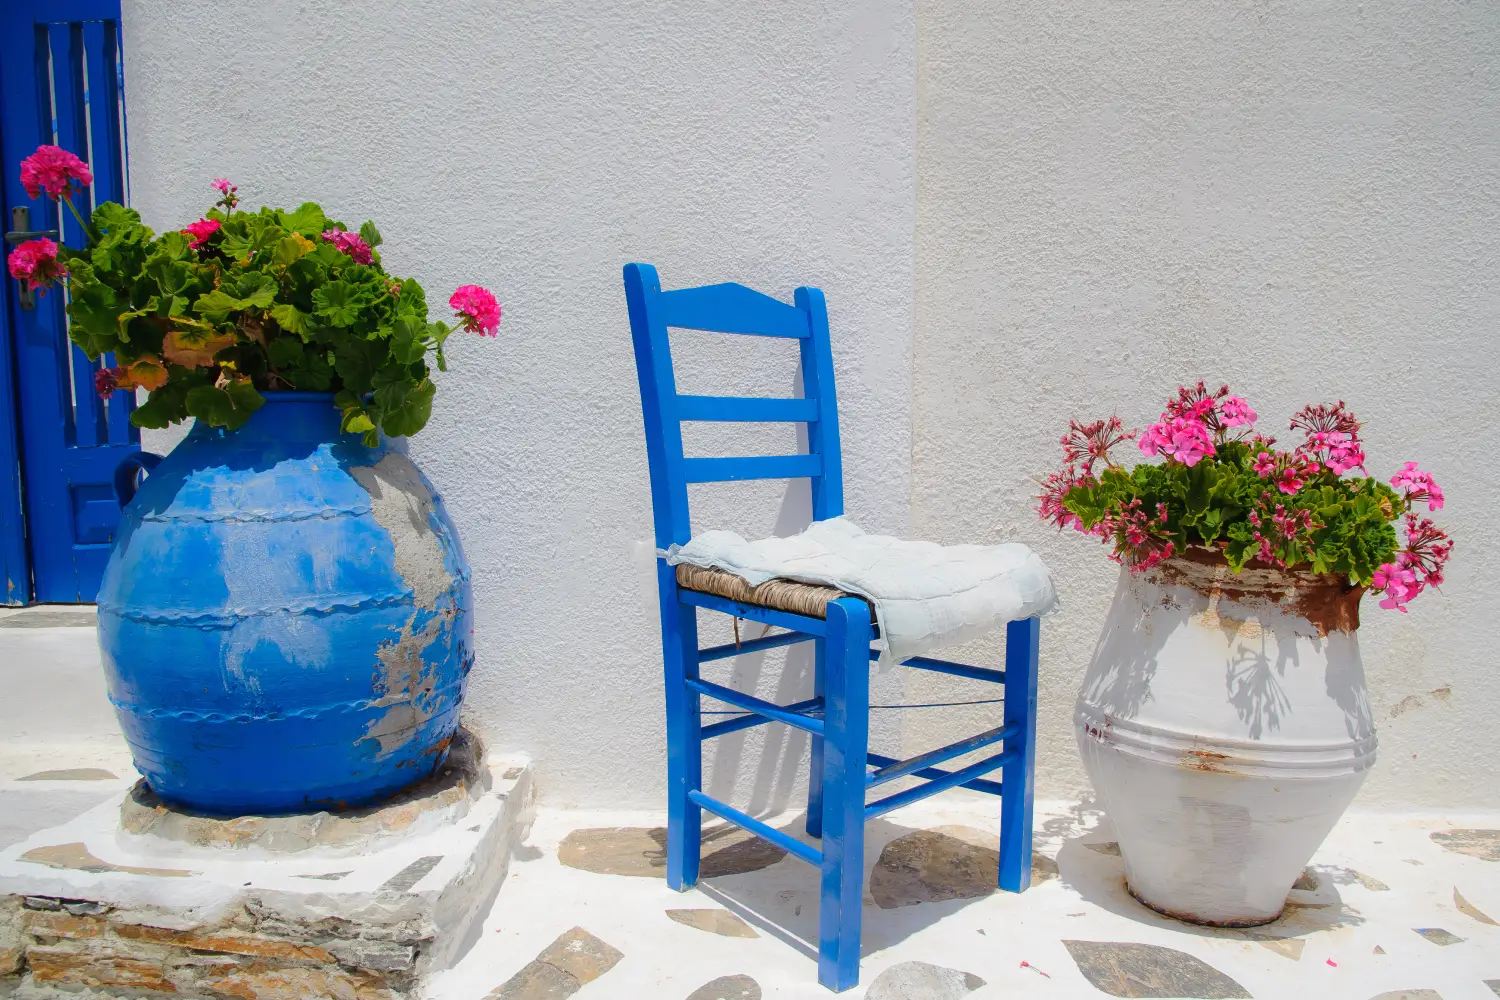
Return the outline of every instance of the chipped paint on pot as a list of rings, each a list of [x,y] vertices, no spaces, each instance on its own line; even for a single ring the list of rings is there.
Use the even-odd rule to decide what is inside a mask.
[[[1076,703],[1075,728],[1084,765],[1116,831],[1131,893],[1153,909],[1196,923],[1243,926],[1269,922],[1280,914],[1292,884],[1359,789],[1376,756],[1376,740],[1357,639],[1359,589],[1319,576],[1254,565],[1235,576],[1217,554],[1203,549],[1136,575],[1122,569],[1115,598]]]
[[[139,769],[162,800],[219,815],[270,814],[370,803],[427,777],[440,765],[455,731],[473,657],[469,573],[458,538],[438,496],[409,459],[384,441],[374,449],[339,431],[339,415],[329,394],[276,393],[236,432],[199,425],[152,472],[125,510],[99,594],[99,638],[111,697]]]

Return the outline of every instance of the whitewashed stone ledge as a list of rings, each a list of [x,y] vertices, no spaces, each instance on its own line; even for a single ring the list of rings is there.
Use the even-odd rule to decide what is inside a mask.
[[[0,995],[49,996],[54,990],[148,997],[338,996],[364,1000],[405,1000],[419,996],[423,979],[452,965],[470,946],[508,871],[512,848],[527,835],[534,808],[532,769],[524,757],[487,757],[460,796],[450,783],[432,788],[431,805],[443,822],[424,822],[421,796],[402,796],[383,818],[379,809],[362,810],[353,824],[345,817],[280,825],[310,836],[302,850],[285,850],[297,837],[264,838],[268,822],[163,819],[154,832],[191,833],[187,841],[123,831],[120,811],[141,818],[127,791],[69,822],[0,852]],[[241,840],[210,826],[215,821],[262,834]]]

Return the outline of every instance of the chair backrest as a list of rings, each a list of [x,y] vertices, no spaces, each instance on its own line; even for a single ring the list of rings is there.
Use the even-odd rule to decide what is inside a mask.
[[[812,514],[816,521],[843,514],[842,476],[830,339],[824,296],[818,288],[798,287],[793,306],[734,282],[663,292],[654,266],[634,262],[624,267],[624,280],[642,400],[652,492],[657,547],[686,543],[691,536],[687,486],[691,483],[805,477],[811,480]],[[734,334],[788,338],[799,340],[803,398],[694,396],[677,394],[668,331],[672,327]],[[799,422],[807,424],[807,453],[757,457],[685,458],[681,425],[683,421],[748,422]]]

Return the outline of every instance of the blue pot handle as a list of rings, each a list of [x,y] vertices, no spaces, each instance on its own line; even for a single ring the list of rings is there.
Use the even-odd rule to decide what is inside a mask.
[[[162,460],[162,456],[145,452],[137,452],[126,457],[116,468],[113,479],[113,488],[120,507],[124,508],[135,496],[138,486],[138,471],[149,471],[157,467]]]

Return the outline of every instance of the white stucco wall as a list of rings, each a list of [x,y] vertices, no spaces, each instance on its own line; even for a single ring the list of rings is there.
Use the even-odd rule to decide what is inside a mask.
[[[252,206],[316,200],[351,225],[372,217],[382,230],[387,268],[419,279],[437,305],[461,282],[490,286],[505,305],[499,340],[454,343],[429,428],[411,441],[411,453],[445,496],[474,568],[478,655],[468,712],[493,744],[535,754],[545,796],[558,803],[659,804],[664,784],[663,710],[646,457],[620,268],[633,259],[656,263],[666,288],[736,280],[789,300],[799,283],[824,287],[834,329],[850,512],[876,530],[907,529],[914,210],[914,14],[911,0],[834,4],[575,0],[569,3],[411,2],[396,4],[270,2],[232,12],[208,0],[124,0],[133,203],[157,229],[185,225],[210,204],[209,178],[229,176]],[[792,765],[806,744],[772,728],[718,746],[713,789],[761,809],[795,792]],[[796,361],[778,346],[721,337],[712,346],[684,343],[684,384],[789,395]],[[806,494],[777,483],[705,491],[699,524],[794,531],[807,516]],[[728,670],[766,696],[810,690],[807,664],[745,658]],[[742,454],[773,450],[733,434],[692,440],[690,448],[730,443]],[[741,778],[733,794],[723,785],[733,764]]]
[[[1487,358],[1500,312],[1500,15],[1488,4],[1161,2],[1121,6],[872,0],[859,4],[654,3],[301,5],[282,0],[230,17],[207,0],[124,0],[134,202],[159,229],[191,220],[208,201],[207,178],[229,175],[253,204],[317,200],[346,221],[377,220],[389,268],[421,279],[434,303],[468,280],[496,288],[507,310],[500,340],[456,344],[431,425],[410,446],[457,518],[475,571],[478,653],[470,716],[495,744],[536,754],[544,792],[556,803],[659,805],[663,774],[662,714],[644,445],[619,270],[630,259],[656,263],[668,288],[731,279],[786,297],[804,281],[826,288],[834,327],[850,513],[869,527],[949,541],[1027,540],[1054,566],[1067,606],[1044,626],[1039,795],[1086,792],[1071,732],[1072,701],[1113,587],[1113,570],[1096,543],[1047,531],[1031,515],[1033,480],[1051,470],[1067,419],[1116,412],[1140,426],[1180,380],[1226,381],[1252,401],[1273,433],[1302,403],[1344,397],[1365,421],[1370,469],[1387,474],[1410,457],[1435,473],[1451,497],[1442,518],[1460,545],[1443,596],[1425,596],[1406,618],[1368,607],[1362,635],[1384,756],[1363,794],[1364,806],[1481,806],[1496,802],[1500,781],[1481,754],[1500,689],[1496,546],[1480,518],[1500,497],[1493,464],[1469,459],[1500,431],[1499,380]],[[805,740],[774,726],[724,740],[709,753],[710,790],[762,810],[797,796]],[[794,379],[788,346],[687,334],[678,342],[685,390],[785,393]],[[793,531],[807,518],[806,491],[775,483],[701,489],[700,525]],[[875,742],[920,750],[992,724],[995,706],[876,713]],[[719,676],[785,701],[807,691],[809,664],[796,654],[737,660]],[[877,704],[991,697],[993,690],[942,676],[897,673],[876,685]],[[689,435],[694,454],[766,452],[763,428]]]
[[[1180,381],[1225,381],[1252,402],[1272,434],[1304,403],[1344,398],[1364,421],[1370,471],[1388,476],[1408,458],[1434,473],[1450,500],[1439,516],[1458,542],[1443,595],[1423,595],[1406,617],[1366,604],[1361,636],[1382,749],[1360,805],[1490,807],[1500,800],[1500,780],[1489,749],[1500,692],[1500,548],[1488,519],[1500,502],[1500,480],[1488,453],[1500,432],[1500,378],[1493,360],[1500,312],[1500,6],[1459,2],[1156,2],[1133,4],[1015,4],[953,0],[920,5],[918,27],[917,331],[913,398],[913,520],[916,531],[942,541],[1019,538],[1037,547],[1054,568],[1068,606],[1044,625],[1039,795],[1071,794],[1087,788],[1071,735],[1071,706],[1113,588],[1115,571],[1096,542],[1043,528],[1031,512],[1034,480],[1054,468],[1067,419],[1119,414],[1136,427],[1152,420]],[[939,735],[925,722],[906,729],[912,746],[930,746]]]

